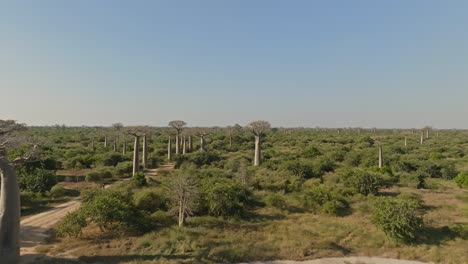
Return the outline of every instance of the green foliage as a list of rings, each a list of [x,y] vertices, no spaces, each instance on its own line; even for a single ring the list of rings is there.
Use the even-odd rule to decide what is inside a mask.
[[[459,173],[454,179],[454,182],[461,188],[467,188],[468,186],[468,173],[462,172],[463,173]]]
[[[214,216],[233,217],[242,217],[246,208],[253,202],[253,197],[251,191],[244,185],[238,182],[232,180],[221,178],[202,179],[201,198],[201,207],[205,209],[207,213]]]
[[[137,172],[134,176],[133,174],[132,180],[136,185],[140,187],[148,185],[147,184],[147,183],[145,175],[143,172]]]
[[[286,210],[288,206],[287,205],[284,196],[276,193],[271,193],[264,197],[264,201],[267,206],[274,207],[281,210]]]
[[[50,191],[50,195],[55,198],[57,198],[62,197],[66,195],[66,190],[63,186],[62,184],[57,184],[53,186]]]
[[[339,215],[343,215],[348,207],[349,207],[348,203],[344,197],[336,191],[327,186],[323,184],[319,184],[321,185],[314,186],[308,190],[305,191],[303,197],[303,204],[304,208],[309,209],[315,212],[322,212],[326,214],[338,216]]]
[[[150,189],[146,189],[135,193],[133,196],[133,202],[137,209],[142,210],[149,212],[154,212],[158,210],[167,210],[167,198],[163,195],[161,191],[157,190]]]
[[[68,214],[57,226],[55,230],[56,231],[56,235],[60,237],[71,236],[76,237],[81,236],[82,232],[82,229],[87,226],[86,215],[80,210],[76,211]]]
[[[421,229],[423,222],[417,211],[420,207],[419,203],[413,199],[403,198],[380,197],[376,201],[372,217],[373,223],[388,236],[388,237],[397,241],[410,242],[415,238],[417,232]]]
[[[307,147],[304,151],[304,157],[309,158],[314,158],[323,154],[321,152],[319,149],[314,146],[309,146],[311,147]]]
[[[384,184],[384,181],[382,177],[376,174],[371,173],[361,170],[356,170],[351,172],[344,175],[344,182],[346,186],[353,188],[355,192],[363,195],[367,195],[371,194],[376,195],[379,193],[380,188],[382,188]]]
[[[22,170],[19,171],[19,181],[20,189],[33,192],[44,193],[50,190],[57,182],[56,176],[53,172],[43,169],[34,169],[30,171]]]
[[[122,162],[116,165],[115,168],[115,174],[119,176],[124,176],[132,173],[133,166],[133,162],[129,161],[127,162]]]

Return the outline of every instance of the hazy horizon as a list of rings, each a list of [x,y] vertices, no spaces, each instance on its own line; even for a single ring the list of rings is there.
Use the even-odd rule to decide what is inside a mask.
[[[166,126],[170,120],[180,119],[192,126],[209,126],[244,125],[254,120],[269,120],[274,127],[339,127],[420,128],[427,126],[442,129],[467,128],[468,104],[464,103],[468,95],[468,16],[468,1],[405,1],[377,2],[368,0],[354,1],[180,1],[70,1],[47,0],[43,1],[3,1],[0,5],[0,91],[3,99],[0,103],[0,119],[13,119],[32,126],[62,124],[69,126],[109,126],[117,121],[127,125]]]

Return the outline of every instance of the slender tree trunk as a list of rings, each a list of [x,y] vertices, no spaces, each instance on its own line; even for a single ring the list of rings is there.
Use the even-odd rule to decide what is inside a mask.
[[[261,140],[260,135],[255,135],[255,149],[254,162],[254,166],[260,166],[261,164]]]
[[[172,160],[172,149],[171,138],[169,135],[168,146],[168,159],[169,161]]]
[[[179,131],[177,131],[175,146],[175,153],[176,155],[180,154],[179,151],[180,140],[179,139]]]
[[[126,155],[126,151],[127,147],[126,143],[126,139],[124,136],[123,141],[123,147],[122,154],[125,155]]]
[[[378,160],[378,167],[381,168],[382,168],[383,164],[383,158],[382,147],[383,146],[379,145]]]
[[[233,144],[232,140],[232,136],[230,133],[229,138],[229,147],[232,148],[232,142]]]
[[[200,151],[205,151],[205,140],[204,136],[201,136],[200,141]]]
[[[147,135],[143,135],[143,159],[142,157],[143,161],[143,168],[145,168],[146,170],[147,166],[148,151],[147,148]]]
[[[182,154],[185,155],[186,153],[186,139],[187,138],[183,137],[182,150]]]
[[[113,146],[113,151],[116,152],[117,150],[117,139],[118,138],[114,137]]]
[[[185,211],[184,206],[185,208],[184,202],[184,198],[182,198],[179,202],[179,216],[178,223],[179,227],[182,227],[184,225],[185,221]]]
[[[429,137],[429,129],[426,129],[426,139],[430,138]]]
[[[406,148],[407,144],[407,138],[405,135],[404,141],[404,145]]]
[[[0,157],[1,190],[0,199],[0,263],[18,263],[20,250],[19,245],[20,219],[20,194],[16,171],[14,167],[12,167],[6,157]]]
[[[105,136],[104,141],[104,147],[106,150],[108,146],[107,141],[107,136]]]
[[[425,133],[421,132],[420,144],[423,144],[424,140],[424,134]]]
[[[139,136],[135,136],[133,161],[133,177],[139,170]]]
[[[188,141],[189,139],[188,146],[188,151],[191,152],[193,151],[193,144],[192,135],[189,135]]]
[[[93,138],[91,144],[92,151],[95,151],[95,143]]]

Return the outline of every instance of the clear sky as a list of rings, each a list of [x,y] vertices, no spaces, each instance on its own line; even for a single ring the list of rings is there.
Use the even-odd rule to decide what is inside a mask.
[[[60,124],[75,125],[110,125],[118,121],[127,124],[167,125],[170,120],[181,119],[194,126],[245,124],[256,119],[269,120],[273,126],[338,127],[421,127],[429,125],[439,128],[468,128],[468,0],[394,0],[390,1],[336,0],[282,0],[196,0],[139,1],[93,0],[68,1],[56,0],[5,0],[0,3],[0,119],[13,119],[32,125]]]

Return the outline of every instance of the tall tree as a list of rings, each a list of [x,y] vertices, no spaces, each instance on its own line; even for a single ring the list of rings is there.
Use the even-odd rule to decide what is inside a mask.
[[[255,136],[255,147],[254,162],[254,166],[260,166],[262,161],[261,158],[261,138],[262,134],[271,128],[271,124],[267,121],[264,121],[260,120],[258,121],[254,121],[248,124],[248,128],[252,130],[252,131]]]
[[[180,228],[184,225],[186,216],[191,215],[193,210],[195,206],[195,202],[198,193],[196,184],[194,178],[189,176],[179,174],[173,177],[168,187],[168,191],[170,195],[170,197],[177,206],[178,208],[178,224]]]
[[[169,135],[168,144],[168,159],[169,161],[172,160],[172,148],[171,144],[172,145],[171,141],[171,137]]]
[[[133,166],[132,175],[134,176],[138,172],[140,168],[139,161],[139,143],[140,139],[144,134],[141,130],[140,128],[135,127],[133,128],[129,128],[129,131],[128,129],[127,134],[131,135],[134,137],[133,162]]]
[[[0,208],[0,263],[18,263],[19,259],[19,243],[20,221],[20,194],[16,170],[16,166],[31,157],[33,150],[20,157],[10,162],[7,156],[8,149],[18,142],[18,138],[16,138],[16,132],[25,129],[24,125],[19,124],[12,120],[0,120],[0,173],[1,179]]]
[[[175,154],[180,154],[180,134],[186,124],[187,123],[181,120],[174,120],[169,122],[169,126],[175,129],[176,131],[176,139],[175,146],[176,144],[175,150]]]

